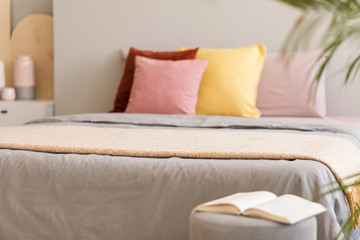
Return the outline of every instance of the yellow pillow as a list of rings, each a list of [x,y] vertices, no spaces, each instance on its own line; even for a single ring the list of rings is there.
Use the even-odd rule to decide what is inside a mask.
[[[225,115],[247,117],[260,117],[260,111],[256,108],[257,88],[260,77],[264,64],[266,50],[264,45],[254,45],[239,48],[229,49],[199,49],[196,55],[196,59],[205,59],[209,61],[208,65],[204,73],[200,86],[196,110],[196,114],[205,115]],[[186,50],[186,48],[180,48],[179,51]]]

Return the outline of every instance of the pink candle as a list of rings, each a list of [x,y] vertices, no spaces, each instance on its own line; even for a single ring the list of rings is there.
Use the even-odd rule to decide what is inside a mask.
[[[7,101],[11,101],[15,100],[16,97],[15,90],[14,88],[3,88],[1,95],[2,100]]]

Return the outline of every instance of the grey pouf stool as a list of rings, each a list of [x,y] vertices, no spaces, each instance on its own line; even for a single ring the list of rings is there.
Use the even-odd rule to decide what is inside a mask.
[[[317,240],[317,225],[316,218],[312,217],[292,225],[287,225],[263,219],[226,214],[207,212],[202,212],[192,211],[190,218],[190,240]]]

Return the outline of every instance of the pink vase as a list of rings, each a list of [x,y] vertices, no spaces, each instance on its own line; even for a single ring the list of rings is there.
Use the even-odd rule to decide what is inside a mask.
[[[35,69],[34,62],[31,56],[18,56],[15,61],[14,64],[14,84],[16,92],[16,95],[17,99],[21,100],[25,100],[34,99],[35,97]]]

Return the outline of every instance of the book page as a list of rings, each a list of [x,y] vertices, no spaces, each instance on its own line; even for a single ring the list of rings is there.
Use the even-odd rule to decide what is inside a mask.
[[[265,203],[259,205],[247,210],[245,213],[247,215],[256,216],[265,218],[290,224],[292,224],[311,216],[316,215],[325,211],[327,209],[320,204],[302,198],[294,195],[286,194],[288,195],[283,195],[275,199]]]
[[[258,191],[256,192],[252,192],[238,193],[222,198],[202,204],[204,206],[210,206],[219,205],[230,204],[235,206],[239,209],[240,213],[244,212],[246,209],[251,208],[262,203],[269,201],[278,197],[274,194],[270,192],[264,191]]]

